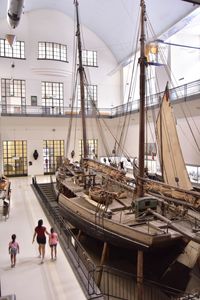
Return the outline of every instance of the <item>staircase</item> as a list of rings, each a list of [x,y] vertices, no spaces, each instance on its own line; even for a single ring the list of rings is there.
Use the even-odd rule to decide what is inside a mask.
[[[54,186],[54,183],[40,183],[42,184],[37,184],[37,191],[39,194],[39,199],[42,205],[46,207],[54,221],[54,223],[56,223],[60,225],[61,226],[65,224],[65,222],[59,211],[59,208],[57,200],[58,196],[56,193]]]

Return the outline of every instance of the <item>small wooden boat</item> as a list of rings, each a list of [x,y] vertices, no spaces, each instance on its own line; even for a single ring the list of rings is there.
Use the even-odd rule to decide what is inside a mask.
[[[108,205],[112,203],[113,199],[116,198],[117,194],[116,193],[107,191],[101,187],[97,186],[93,186],[95,187],[90,187],[89,192],[89,196],[94,200],[100,204]]]

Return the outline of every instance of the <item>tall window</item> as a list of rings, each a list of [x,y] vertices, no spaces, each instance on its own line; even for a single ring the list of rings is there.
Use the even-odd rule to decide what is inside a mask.
[[[64,156],[64,141],[62,140],[44,140],[43,143],[43,160],[44,172],[45,174],[54,173],[57,169],[62,163],[62,159]]]
[[[88,139],[87,142],[88,152],[88,156],[89,158],[94,159],[98,157],[98,140],[96,139]],[[83,157],[83,140],[80,140],[79,143],[79,156],[82,157]]]
[[[87,110],[91,110],[95,107],[97,107],[97,85],[84,85],[85,101],[85,107]],[[80,86],[79,84],[78,89],[78,96],[77,94],[78,100],[78,106],[80,107],[81,105],[80,100],[81,102]]]
[[[23,140],[12,140],[10,141],[3,141],[3,164],[4,174],[7,176],[22,176],[27,175],[27,142]]]
[[[57,82],[42,82],[42,100],[43,112],[47,114],[59,114],[63,113],[64,98],[63,91],[63,83]]]
[[[82,61],[83,65],[88,66],[98,67],[97,66],[97,53],[96,51],[88,50],[82,50]]]
[[[67,62],[67,46],[61,44],[49,42],[39,42],[38,47],[38,59],[56,60],[61,61]]]
[[[1,95],[2,109],[2,113],[25,113],[26,109],[25,85],[25,80],[13,79],[1,79]]]
[[[18,41],[14,42],[13,46],[11,47],[7,41],[8,40],[2,39],[0,39],[0,57],[17,58],[21,59],[25,59],[25,43],[22,41]]]

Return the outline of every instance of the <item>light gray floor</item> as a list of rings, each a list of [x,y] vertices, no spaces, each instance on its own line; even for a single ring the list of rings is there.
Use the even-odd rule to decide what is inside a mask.
[[[38,257],[38,250],[37,243],[32,244],[32,240],[34,229],[37,224],[38,220],[42,218],[47,229],[50,230],[50,225],[37,199],[30,186],[31,182],[31,177],[25,177],[23,178],[11,178],[11,207],[9,219],[5,221],[0,215],[0,269],[1,291],[2,296],[10,294],[16,294],[16,299],[19,300],[66,300],[74,299],[79,300],[86,299],[82,290],[74,275],[72,270],[60,246],[58,244],[58,256],[57,261],[50,261],[50,247],[46,244],[46,255],[44,264],[40,264],[40,260]],[[8,244],[14,232],[17,236],[17,240],[20,246],[20,252],[17,256],[17,263],[15,268],[11,268],[10,263],[10,258],[8,252]],[[39,179],[40,182],[44,182],[49,179],[42,175]]]

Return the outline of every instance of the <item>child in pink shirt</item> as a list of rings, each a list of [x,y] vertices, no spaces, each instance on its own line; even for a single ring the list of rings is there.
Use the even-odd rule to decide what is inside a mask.
[[[9,242],[9,245],[8,250],[10,255],[11,263],[11,267],[15,267],[16,263],[16,256],[18,252],[19,254],[19,245],[16,241],[16,236],[14,233],[11,237],[12,239],[13,240]]]
[[[57,250],[58,236],[56,232],[55,233],[53,228],[51,228],[49,238],[49,243],[51,250],[51,257],[52,261],[54,258],[56,261],[57,257]]]

